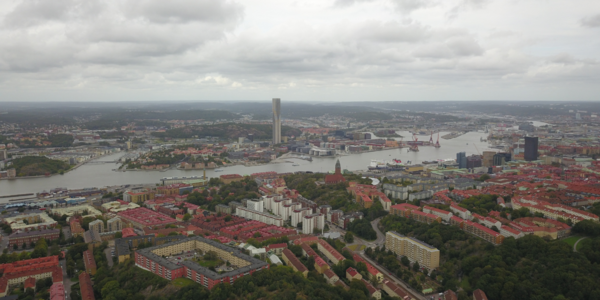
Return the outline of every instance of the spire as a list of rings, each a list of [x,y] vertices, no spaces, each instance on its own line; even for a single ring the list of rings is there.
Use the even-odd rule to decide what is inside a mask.
[[[335,174],[341,174],[341,165],[339,159],[338,159],[335,166]]]

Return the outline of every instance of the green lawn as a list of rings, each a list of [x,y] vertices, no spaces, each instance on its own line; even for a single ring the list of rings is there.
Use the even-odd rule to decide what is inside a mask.
[[[207,268],[220,266],[221,265],[225,263],[221,260],[201,260],[196,262],[202,266]]]
[[[467,276],[463,276],[460,285],[464,290],[466,290],[470,291],[471,289],[471,287]]]
[[[365,249],[367,247],[364,245],[352,245],[347,247],[349,248],[349,249],[353,251],[361,251]]]
[[[579,244],[578,242],[576,250],[579,251],[582,247],[585,244],[591,240],[591,239],[588,238],[580,241],[579,240]]]
[[[572,248],[576,242],[582,237],[580,236],[572,236],[563,240],[562,241],[568,244],[569,244]]]
[[[190,280],[191,279],[181,277],[174,280],[172,282],[173,285],[179,287],[184,287],[194,283],[194,281]]]

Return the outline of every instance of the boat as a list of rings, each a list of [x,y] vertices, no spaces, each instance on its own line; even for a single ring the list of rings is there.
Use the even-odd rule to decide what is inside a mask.
[[[467,146],[469,143],[466,143]]]
[[[224,170],[222,169],[216,169],[213,171],[217,172],[221,172]]]
[[[299,164],[294,164],[291,166],[299,166]]]
[[[373,160],[371,160],[371,162],[369,166],[368,167],[369,170],[382,169],[388,168],[387,167],[387,165],[385,161]]]

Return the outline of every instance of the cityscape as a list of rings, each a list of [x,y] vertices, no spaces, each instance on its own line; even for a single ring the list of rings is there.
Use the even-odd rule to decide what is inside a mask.
[[[328,300],[600,300],[600,83],[599,54],[600,2],[457,0],[440,1],[378,0],[273,1],[269,0],[86,1],[54,1],[10,0],[0,4],[0,178],[0,300],[175,300],[184,299],[235,300],[321,299]]]

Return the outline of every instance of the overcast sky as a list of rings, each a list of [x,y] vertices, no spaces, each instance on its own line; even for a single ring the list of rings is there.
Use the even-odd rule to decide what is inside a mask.
[[[0,101],[132,101],[155,100],[267,100],[276,96],[286,100],[340,101],[477,100],[600,100],[600,0],[237,0],[1,0],[0,5]]]

